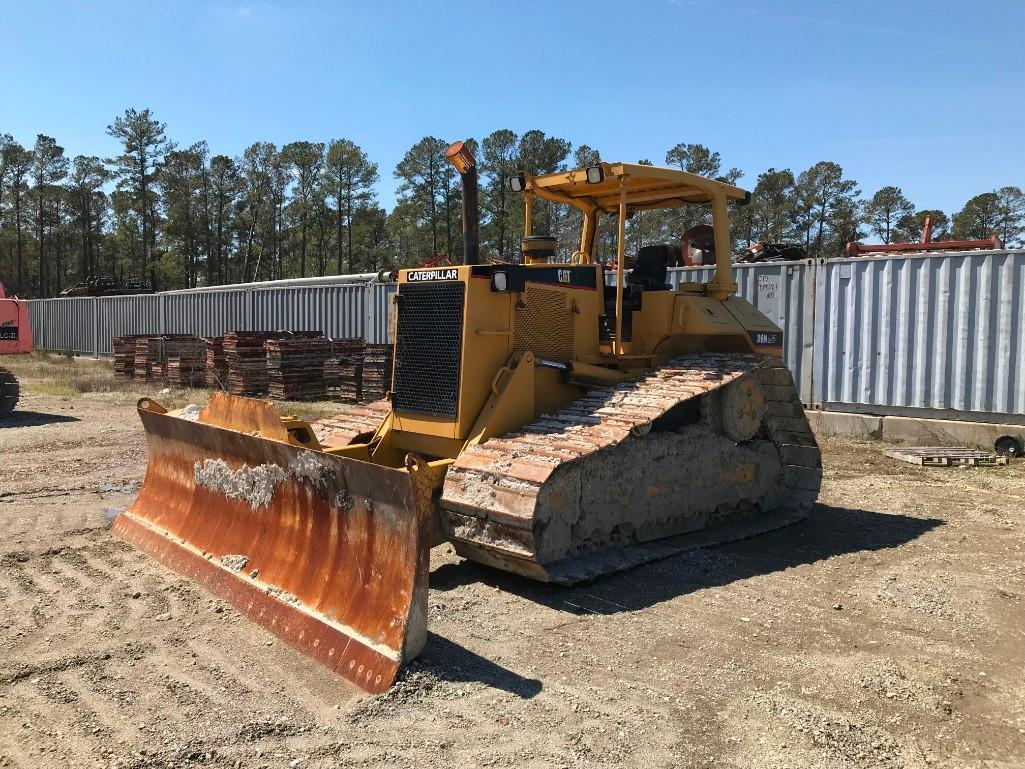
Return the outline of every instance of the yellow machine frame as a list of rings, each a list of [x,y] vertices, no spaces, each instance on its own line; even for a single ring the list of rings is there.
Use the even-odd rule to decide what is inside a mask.
[[[330,448],[329,452],[401,468],[409,451],[430,458],[439,482],[445,467],[467,447],[515,430],[581,396],[587,389],[621,381],[682,353],[714,349],[733,352],[775,352],[749,340],[750,332],[779,333],[779,329],[742,298],[736,297],[730,262],[731,247],[727,206],[730,200],[746,202],[751,196],[741,188],[681,171],[636,164],[604,163],[594,167],[540,176],[520,175],[525,201],[525,235],[533,235],[533,202],[538,198],[574,206],[584,214],[579,248],[565,264],[536,259],[515,267],[527,275],[524,291],[494,292],[488,275],[502,266],[461,265],[438,271],[444,280],[465,284],[458,409],[454,417],[439,417],[393,409],[369,444]],[[673,291],[643,292],[641,312],[633,312],[631,340],[623,341],[625,238],[626,218],[634,211],[680,207],[692,204],[711,205],[716,251],[716,275],[708,284],[688,283]],[[535,322],[553,336],[565,327],[571,329],[572,350],[555,361],[517,337],[517,316],[539,285],[550,303],[555,298],[556,314]],[[618,217],[615,340],[600,342],[596,322],[604,313],[604,268],[595,259],[595,235],[601,215]],[[588,278],[593,289],[583,290],[566,276],[564,284],[545,282],[541,277],[554,271]],[[424,281],[423,270],[401,270],[398,276],[400,298],[405,284]]]

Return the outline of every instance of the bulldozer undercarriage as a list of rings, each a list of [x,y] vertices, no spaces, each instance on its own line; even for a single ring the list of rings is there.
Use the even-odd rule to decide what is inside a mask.
[[[817,494],[821,475],[820,455],[788,371],[779,360],[752,355],[707,354],[682,356],[636,380],[597,390],[513,434],[464,450],[447,473],[440,505],[443,529],[461,556],[533,578],[562,583],[579,582],[697,546],[758,534],[805,517]]]

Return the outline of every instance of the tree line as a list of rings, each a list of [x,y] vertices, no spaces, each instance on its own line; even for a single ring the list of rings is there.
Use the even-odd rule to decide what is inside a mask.
[[[449,141],[428,135],[410,147],[392,173],[398,184],[396,204],[387,212],[376,198],[379,168],[353,140],[295,141],[282,145],[257,141],[236,157],[212,153],[205,140],[182,147],[167,138],[166,126],[148,110],[128,109],[106,128],[122,149],[115,158],[80,155],[70,159],[55,138],[40,133],[29,147],[0,131],[0,280],[22,296],[50,296],[79,281],[99,277],[144,281],[162,290],[286,278],[359,272],[419,264],[441,254],[456,260],[462,249],[459,177],[443,155]],[[754,179],[753,203],[733,210],[731,223],[738,248],[757,241],[801,243],[810,256],[839,257],[846,241],[871,238],[885,243],[920,240],[925,216],[933,216],[933,238],[982,239],[996,233],[1007,245],[1020,245],[1025,234],[1025,193],[1011,185],[971,197],[957,213],[918,208],[895,186],[886,186],[866,198],[838,163],[823,160],[802,171],[767,169]],[[596,149],[532,129],[520,135],[504,128],[469,144],[478,159],[481,177],[481,248],[485,257],[514,261],[523,229],[523,199],[509,190],[508,178],[522,171],[538,175],[600,162]],[[678,240],[687,228],[707,220],[708,210],[697,206],[678,210],[637,212],[627,224],[627,247]],[[720,154],[702,145],[682,143],[668,149],[660,164],[739,184],[744,172],[723,168]],[[554,235],[567,255],[577,248],[579,212],[539,200],[534,211],[534,233]],[[606,261],[615,255],[615,222],[605,216],[597,234],[597,254]]]

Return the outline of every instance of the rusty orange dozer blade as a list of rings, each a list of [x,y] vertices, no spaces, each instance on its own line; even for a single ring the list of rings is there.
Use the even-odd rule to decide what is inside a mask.
[[[137,501],[114,523],[114,531],[174,570],[199,582],[285,641],[371,693],[383,691],[392,684],[401,666],[417,655],[425,643],[431,492],[426,470],[417,465],[404,470],[380,466],[289,444],[288,433],[269,403],[215,394],[196,422],[170,414],[148,399],[140,400],[139,411],[149,442],[149,466]]]

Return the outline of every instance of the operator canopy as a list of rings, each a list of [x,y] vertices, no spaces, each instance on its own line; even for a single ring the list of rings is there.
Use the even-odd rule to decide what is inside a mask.
[[[521,174],[511,179],[511,186],[514,191],[533,191],[540,197],[573,205],[586,211],[601,211],[608,214],[617,213],[620,200],[620,180],[625,177],[627,211],[663,208],[676,208],[686,205],[708,203],[721,194],[726,200],[740,201],[744,204],[750,200],[750,193],[738,187],[678,170],[638,164],[622,163],[602,163],[595,166],[539,176]]]

